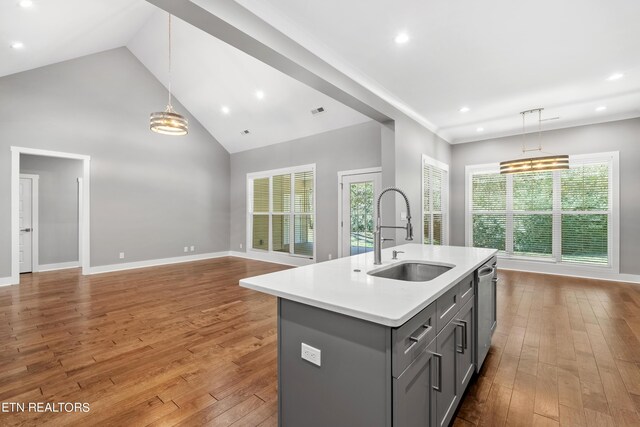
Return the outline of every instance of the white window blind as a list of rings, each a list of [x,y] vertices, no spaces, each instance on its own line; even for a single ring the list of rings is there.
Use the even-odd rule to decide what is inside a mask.
[[[469,166],[467,177],[467,243],[472,246],[498,249],[502,256],[543,260],[551,262],[610,267],[613,263],[614,234],[611,224],[615,213],[612,201],[614,157],[611,152],[597,155],[571,156],[570,169],[562,171],[501,175],[496,165]]]
[[[248,230],[250,237],[249,241],[251,249],[282,253],[310,258],[315,257],[315,196],[314,192],[315,178],[315,167],[311,165],[272,171],[261,172],[248,175]]]
[[[610,172],[608,163],[586,162],[581,164],[577,164],[569,170],[563,171],[560,176],[561,190],[560,198],[561,212],[560,226],[562,231],[561,252],[561,261],[600,265],[605,265],[609,263],[608,251],[609,241],[610,219],[612,212],[610,192]]]
[[[422,202],[423,222],[423,244],[443,245],[448,244],[448,200],[449,196],[448,175],[448,165],[437,161],[423,154],[422,178],[423,182],[423,198]]]

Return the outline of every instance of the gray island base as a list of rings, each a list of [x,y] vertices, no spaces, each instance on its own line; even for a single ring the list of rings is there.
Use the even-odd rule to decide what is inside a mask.
[[[312,286],[292,284],[274,285],[280,273],[250,279],[242,285],[264,291],[266,287],[277,288],[270,293],[278,295],[279,422],[283,427],[396,426],[446,426],[450,424],[463,395],[475,372],[479,371],[490,346],[492,333],[496,325],[496,264],[495,251],[486,250],[462,269],[453,269],[448,284],[442,286],[417,312],[406,319],[373,321],[362,313],[353,314],[335,310],[308,303],[310,292],[323,288],[321,282],[313,281]],[[367,278],[359,284],[371,288],[380,285],[375,295],[388,283]],[[281,276],[285,280],[309,276],[304,271]],[[290,295],[291,289],[298,289],[301,294],[307,292],[303,301],[295,301],[296,295]],[[451,265],[461,265],[460,259],[451,261]],[[413,286],[429,286],[429,282],[422,282]],[[466,248],[451,248],[452,253]],[[269,276],[268,281],[258,279]]]

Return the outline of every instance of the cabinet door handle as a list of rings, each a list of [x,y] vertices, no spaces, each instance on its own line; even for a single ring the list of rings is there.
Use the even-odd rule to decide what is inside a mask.
[[[438,384],[437,386],[432,386],[433,389],[439,392],[443,391],[442,390],[441,388],[442,378],[442,367],[441,369],[442,354],[441,354],[433,352],[431,354],[434,356],[438,358],[437,372]]]
[[[467,334],[467,332],[468,322],[464,320],[460,320],[463,326],[463,347],[465,350],[468,349]]]
[[[460,348],[455,350],[459,353],[464,354],[466,349],[468,348],[467,335],[467,321],[459,319],[457,319],[457,322],[454,322],[457,327],[461,327],[462,331],[462,336]]]
[[[428,324],[423,324],[424,331],[416,337],[414,336],[410,336],[409,339],[413,343],[405,350],[405,354],[412,350],[415,345],[416,345],[423,340],[432,328],[432,326]]]

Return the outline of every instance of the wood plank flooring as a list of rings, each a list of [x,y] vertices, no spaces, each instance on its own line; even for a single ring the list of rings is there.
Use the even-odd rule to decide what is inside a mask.
[[[83,277],[78,270],[22,275],[22,285],[0,288],[0,402],[88,402],[92,407],[89,413],[0,413],[0,425],[72,425],[195,426],[200,425],[277,426],[276,306],[274,298],[238,287],[239,278],[281,270],[283,266],[235,258],[219,259]],[[466,395],[453,425],[499,425],[640,426],[640,285],[501,271],[498,287],[498,326],[486,364]]]
[[[501,271],[498,286],[498,325],[489,354],[480,374],[470,386],[455,420],[455,425],[520,426],[640,426],[640,285],[557,276]]]
[[[22,285],[0,288],[0,402],[89,402],[91,410],[87,413],[0,413],[0,426],[43,425],[194,426],[198,425],[277,426],[276,305],[274,298],[239,287],[240,278],[281,270],[284,266],[235,258],[221,258],[213,260],[82,277],[78,270],[22,275]]]

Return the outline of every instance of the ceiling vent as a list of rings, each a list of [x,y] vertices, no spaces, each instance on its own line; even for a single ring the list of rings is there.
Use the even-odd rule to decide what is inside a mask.
[[[241,131],[241,135],[246,135],[250,134],[250,131],[248,129],[244,129],[246,130]]]
[[[325,112],[325,111],[324,107],[318,107],[318,108],[311,110],[312,115],[316,115]]]

